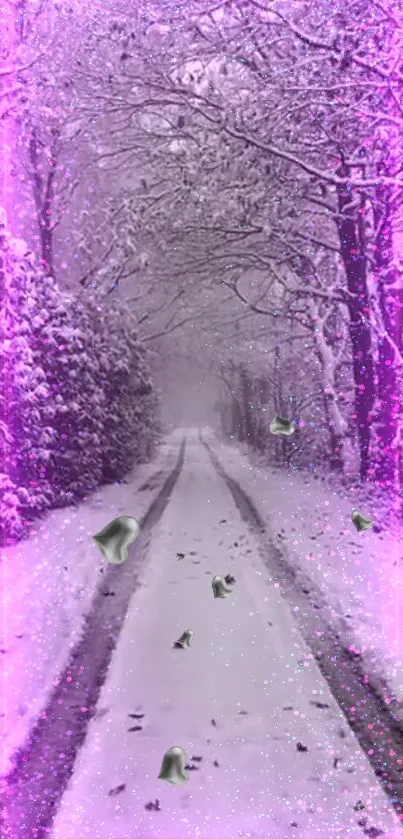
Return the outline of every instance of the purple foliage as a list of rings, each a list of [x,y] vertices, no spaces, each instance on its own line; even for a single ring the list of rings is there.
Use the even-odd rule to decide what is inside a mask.
[[[117,305],[111,310],[92,307],[60,291],[54,279],[38,269],[22,243],[11,239],[4,222],[0,230],[1,263],[0,356],[1,373],[0,416],[2,467],[0,478],[0,536],[5,541],[21,538],[27,531],[30,521],[45,510],[75,502],[95,489],[101,482],[119,479],[139,460],[150,455],[158,432],[158,407],[149,376],[145,355],[130,321],[125,318],[124,310]]]

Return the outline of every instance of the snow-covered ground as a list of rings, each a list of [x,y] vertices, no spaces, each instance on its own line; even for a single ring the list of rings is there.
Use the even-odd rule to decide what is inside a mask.
[[[110,485],[102,488],[79,506],[54,511],[41,521],[29,538],[12,547],[2,550],[0,570],[2,593],[3,621],[0,630],[0,642],[2,657],[1,756],[0,774],[7,774],[12,765],[10,761],[13,752],[23,743],[32,724],[46,703],[54,682],[67,660],[70,651],[81,634],[84,620],[106,565],[95,543],[91,537],[121,513],[141,518],[175,464],[181,440],[181,432],[175,432],[166,439],[152,462],[137,467],[125,483]]]
[[[384,510],[370,499],[370,490],[345,489],[330,481],[315,480],[312,476],[273,469],[237,445],[226,444],[207,432],[204,437],[212,447],[228,475],[238,482],[251,498],[275,539],[277,546],[290,562],[315,582],[336,615],[346,618],[351,634],[351,646],[361,654],[369,672],[376,673],[385,679],[390,688],[386,697],[396,717],[403,720],[403,573],[402,530],[389,531],[383,527]],[[357,533],[351,521],[351,512],[356,508],[372,518],[375,525],[382,521],[381,533],[370,530]]]
[[[196,434],[189,436],[184,466],[170,501],[150,540],[150,562],[144,566],[142,586],[133,596],[99,701],[53,826],[52,839],[242,839],[326,839],[363,838],[363,827],[357,823],[366,815],[367,836],[397,836],[397,822],[365,756],[354,737],[297,628],[290,610],[260,562],[258,541],[246,530],[225,483],[219,478]],[[191,766],[188,783],[178,788],[158,779],[162,756],[174,744],[184,748]],[[212,576],[232,573],[237,578],[230,598],[213,599]],[[192,646],[182,651],[171,645],[187,628],[194,631]],[[185,560],[177,561],[176,553],[185,552]]]

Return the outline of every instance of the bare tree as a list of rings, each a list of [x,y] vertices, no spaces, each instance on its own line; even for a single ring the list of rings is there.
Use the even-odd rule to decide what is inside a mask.
[[[199,130],[227,136],[248,150],[255,148],[280,173],[283,188],[293,180],[296,203],[305,198],[305,207],[319,208],[335,226],[344,267],[355,386],[355,414],[359,439],[362,479],[371,473],[369,423],[374,406],[376,382],[380,381],[380,370],[375,378],[372,361],[373,341],[370,325],[368,278],[372,258],[365,228],[369,209],[375,202],[383,215],[382,202],[393,206],[385,192],[399,202],[403,183],[399,160],[373,166],[384,125],[401,126],[401,70],[398,59],[401,30],[399,23],[400,4],[392,10],[363,1],[350,4],[301,4],[296,11],[281,12],[281,4],[265,5],[256,1],[245,6],[229,3],[206,12],[194,3],[188,26],[162,69],[153,64],[143,86],[137,80],[136,95],[146,87],[153,96],[152,107],[160,113],[182,109],[180,126],[191,127],[193,137]],[[316,236],[311,229],[307,235],[298,230],[300,241],[305,236],[309,250]],[[395,417],[387,434],[396,436],[398,425]],[[149,106],[137,98],[131,109]],[[192,72],[191,62],[197,60],[202,71]],[[389,373],[390,359],[385,357],[384,378]],[[172,37],[173,24],[167,17],[165,24]],[[197,47],[190,46],[191,35],[197,35]],[[221,85],[216,81],[220,72],[225,79]],[[389,334],[388,347],[392,347],[393,337]],[[357,21],[362,25],[357,38]],[[125,70],[130,78],[130,62]]]

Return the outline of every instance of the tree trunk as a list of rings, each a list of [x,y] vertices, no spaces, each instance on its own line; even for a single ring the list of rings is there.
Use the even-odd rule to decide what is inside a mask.
[[[52,276],[54,271],[53,260],[53,233],[50,225],[50,221],[47,217],[43,218],[43,212],[39,226],[42,262],[45,273]]]
[[[384,221],[375,218],[375,224],[378,231],[375,255],[376,266],[375,275],[381,329],[385,332],[379,336],[378,347],[377,383],[378,387],[377,400],[374,428],[374,454],[376,478],[384,488],[399,494],[401,489],[400,473],[402,410],[402,371],[400,359],[403,348],[403,281],[394,263],[392,213],[387,202],[382,202],[384,211]]]
[[[233,435],[237,437],[241,443],[245,438],[243,417],[242,413],[238,399],[235,396],[233,399],[231,408],[232,412],[232,421]]]
[[[281,377],[280,364],[280,349],[276,345],[274,355],[274,380],[275,384],[273,397],[275,414],[281,416],[283,412],[283,401]],[[277,435],[275,438],[275,461],[278,466],[282,462],[282,458],[285,454],[284,449],[284,439],[281,441]]]
[[[267,429],[268,417],[266,409],[269,396],[269,385],[267,380],[262,376],[258,381],[257,386],[259,405],[259,410],[256,437],[257,435],[257,446],[260,452],[264,453],[267,437]]]
[[[346,273],[348,293],[347,304],[349,315],[349,331],[353,356],[353,373],[355,389],[355,418],[358,435],[360,459],[360,476],[362,481],[368,477],[370,462],[369,454],[370,448],[370,415],[374,400],[374,373],[371,349],[371,329],[369,321],[369,297],[367,285],[365,246],[361,239],[356,218],[357,208],[352,207],[356,194],[352,189],[345,185],[337,187],[338,206],[340,217],[337,223],[342,257]],[[349,167],[342,163],[336,174],[340,177],[347,178],[350,174]]]
[[[252,393],[250,380],[246,370],[242,369],[241,368],[240,377],[242,400],[242,412],[244,420],[244,428],[247,441],[249,445],[254,446],[254,432],[251,402]]]
[[[35,128],[31,134],[29,146],[29,153],[32,170],[33,190],[36,211],[43,269],[47,275],[53,275],[53,240],[52,207],[54,195],[54,188],[53,184],[56,173],[57,161],[57,154],[53,153],[45,183],[42,173],[43,166],[38,155],[38,143]]]
[[[351,442],[348,437],[348,424],[339,408],[336,384],[336,362],[331,348],[327,342],[324,331],[324,319],[319,317],[318,307],[313,299],[309,299],[308,306],[317,356],[321,369],[321,381],[323,393],[326,421],[329,432],[331,452],[330,464],[333,471],[347,472],[352,459]]]

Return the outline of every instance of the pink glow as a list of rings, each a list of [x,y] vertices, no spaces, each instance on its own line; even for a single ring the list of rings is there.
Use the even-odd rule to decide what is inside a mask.
[[[11,119],[0,119],[0,170],[1,174],[0,193],[0,205],[7,213],[8,229],[14,229],[13,187],[11,172],[11,162],[14,145],[15,130]],[[0,68],[0,91],[3,95],[12,86],[14,79],[15,57],[15,42],[14,38],[15,26],[15,11],[11,4],[5,3],[0,5],[0,30],[3,35],[3,53],[4,57],[3,64]],[[1,562],[2,570],[1,578],[3,607],[2,612],[4,638],[6,635],[7,620],[6,599],[7,585],[6,564]],[[3,668],[2,697],[6,710],[8,697],[6,668]],[[3,98],[0,101],[0,115],[6,108],[8,100]],[[6,472],[6,455],[4,451],[3,461],[0,465],[0,472]]]
[[[10,228],[13,230],[14,215],[13,210],[13,186],[11,174],[11,161],[14,144],[14,127],[11,119],[2,119],[0,123],[1,127],[0,159],[1,183],[0,205],[6,210]],[[4,3],[0,9],[0,28],[4,34],[3,47],[6,57],[0,70],[0,89],[3,94],[11,87],[15,79],[13,73],[15,69],[15,41],[14,37],[15,25],[15,13],[10,3]],[[6,107],[7,100],[4,100],[1,114]]]
[[[392,655],[398,659],[403,655],[403,628],[402,607],[403,575],[401,557],[401,526],[402,498],[396,493],[394,504],[396,515],[399,520],[397,532],[393,534],[391,541],[391,567],[389,583],[384,590],[388,592],[388,602],[380,604],[383,612],[382,621]],[[397,230],[403,226],[403,213],[400,204],[400,211],[394,220],[392,228],[392,244],[394,259],[394,266],[396,270],[395,282],[402,293],[403,287],[403,229]],[[400,128],[400,139],[398,143],[398,130],[389,129],[391,144],[395,151],[394,163],[397,170],[403,158],[403,136]],[[402,39],[403,17],[400,15],[400,26],[396,33],[393,54],[392,58],[396,64],[402,48]],[[392,16],[396,19],[399,14],[396,4],[393,0],[386,5]],[[396,105],[393,115],[397,119],[402,118]],[[401,403],[401,393],[396,393],[396,406]],[[393,297],[386,302],[393,305]],[[396,91],[396,95],[401,101],[401,97]]]
[[[379,607],[382,613],[382,623],[391,651],[396,656],[403,653],[403,627],[401,615],[401,606],[403,587],[403,576],[400,559],[401,549],[396,535],[385,543],[385,553],[389,548],[397,565],[391,570],[386,599],[380,598]],[[1,187],[0,206],[4,207],[7,214],[8,228],[12,234],[17,235],[16,215],[13,200],[12,157],[15,144],[15,130],[13,120],[1,120],[0,155]],[[6,70],[16,70],[15,8],[6,1],[0,11],[0,30],[5,33],[8,55],[4,62]],[[403,265],[403,233],[394,236],[396,266]],[[11,73],[0,77],[0,89],[3,93],[12,85],[14,77]],[[6,594],[7,582],[6,571],[4,562],[2,572],[3,598]],[[3,670],[3,693],[5,704],[7,704],[7,688],[6,675]],[[3,609],[4,630],[6,627],[6,609]],[[87,713],[88,707],[84,706],[79,709],[83,713]],[[396,497],[395,505],[397,510],[401,501]],[[389,6],[396,16],[392,0]],[[46,711],[42,711],[42,718],[46,718]],[[304,427],[305,423],[301,421],[300,428]],[[275,589],[280,586],[276,582]],[[69,676],[66,681],[72,681]],[[387,696],[384,701],[390,701]],[[354,713],[354,706],[350,709]],[[297,540],[293,545],[298,545]]]

